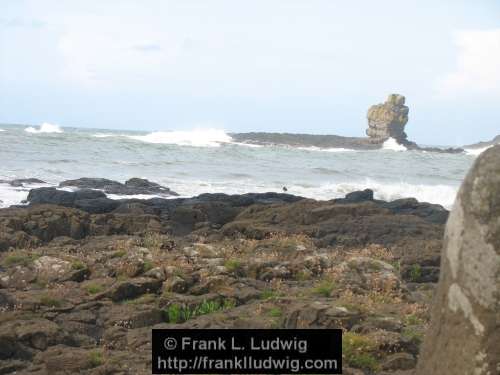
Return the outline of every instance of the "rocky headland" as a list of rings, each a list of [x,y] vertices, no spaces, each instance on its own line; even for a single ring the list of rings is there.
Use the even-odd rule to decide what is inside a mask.
[[[441,206],[405,199],[388,202],[374,199],[372,190],[354,192],[341,199],[318,201],[291,195],[274,193],[237,195],[205,194],[192,198],[165,198],[112,200],[102,191],[89,188],[123,189],[110,180],[81,179],[60,184],[73,187],[74,191],[45,188],[31,189],[28,199],[29,205],[0,209],[0,374],[150,374],[150,328],[185,327],[210,328],[344,328],[344,374],[405,374],[415,367],[420,344],[429,320],[428,308],[439,273],[441,241],[448,212]]]
[[[255,144],[268,145],[272,144],[277,145],[285,145],[299,147],[340,148],[359,150],[372,150],[382,148],[384,143],[390,138],[395,139],[397,143],[404,146],[408,149],[436,152],[457,153],[465,152],[462,148],[449,148],[445,149],[436,147],[422,147],[413,142],[409,141],[405,131],[405,127],[409,119],[409,107],[405,105],[405,96],[397,94],[390,94],[385,102],[372,106],[368,109],[367,116],[368,126],[366,130],[367,137],[348,137],[333,135],[322,135],[256,132],[252,133],[240,133],[230,134],[234,141]]]

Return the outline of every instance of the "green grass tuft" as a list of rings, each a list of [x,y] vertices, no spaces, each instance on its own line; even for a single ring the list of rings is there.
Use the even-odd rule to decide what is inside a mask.
[[[18,265],[27,266],[30,264],[39,257],[39,255],[31,254],[12,254],[6,256],[3,261],[3,265],[6,266],[11,266]]]
[[[281,309],[282,308],[276,307],[272,307],[268,312],[269,316],[276,318],[277,318],[281,317],[283,313]]]
[[[411,268],[409,277],[412,282],[417,282],[422,276],[422,269],[420,265],[418,264],[414,264]]]
[[[40,304],[47,307],[56,308],[61,306],[62,304],[62,300],[46,295],[42,295],[40,298]]]
[[[373,372],[378,370],[380,366],[378,359],[374,356],[373,352],[375,352],[377,348],[376,344],[368,337],[354,333],[348,332],[343,334],[342,341],[342,351],[343,357],[347,363],[352,367],[368,370]]]
[[[230,272],[234,272],[238,271],[242,269],[242,264],[240,260],[234,259],[228,259],[224,264],[225,268]]]
[[[332,292],[335,288],[336,286],[334,282],[326,280],[325,280],[317,284],[313,289],[313,293],[326,297],[330,297],[330,296]]]
[[[235,301],[231,299],[225,299],[222,303],[218,301],[204,301],[198,305],[193,307],[187,307],[177,304],[173,304],[168,306],[166,310],[164,310],[165,317],[167,321],[174,324],[186,321],[195,317],[229,309],[234,308],[236,305]]]
[[[86,291],[90,294],[97,294],[103,291],[104,289],[104,287],[102,285],[98,284],[88,284],[86,287]]]
[[[81,270],[86,268],[86,264],[81,261],[77,260],[73,262],[72,261],[71,268],[74,270]]]
[[[93,351],[91,351],[88,355],[88,360],[91,367],[97,367],[103,364],[104,361],[102,352],[95,350]]]

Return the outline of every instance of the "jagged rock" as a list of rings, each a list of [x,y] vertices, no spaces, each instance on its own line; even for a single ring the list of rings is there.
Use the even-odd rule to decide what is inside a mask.
[[[462,185],[446,227],[445,236],[445,243],[442,253],[441,274],[432,315],[431,325],[422,348],[417,369],[417,375],[440,374],[466,375],[471,374],[497,374],[499,370],[500,356],[500,329],[498,322],[500,297],[500,146],[495,146],[482,154],[477,160]]]
[[[337,200],[340,202],[345,203],[357,203],[365,201],[373,201],[374,195],[374,191],[370,189],[366,189],[362,191],[356,191],[346,194],[345,198]]]
[[[403,131],[408,120],[409,107],[405,106],[405,97],[398,94],[390,94],[385,103],[371,106],[368,111],[367,115],[368,123],[368,127],[366,134],[370,137],[377,140],[384,140],[392,137],[401,143],[406,141],[407,137],[406,133]]]
[[[147,180],[148,179],[133,178],[129,179],[123,184],[119,182],[102,178],[80,178],[75,180],[68,180],[64,181],[59,184],[60,187],[76,187],[82,189],[96,189],[101,190],[108,194],[129,195],[145,194],[146,195],[158,194],[171,196],[175,196],[179,195],[168,188]]]

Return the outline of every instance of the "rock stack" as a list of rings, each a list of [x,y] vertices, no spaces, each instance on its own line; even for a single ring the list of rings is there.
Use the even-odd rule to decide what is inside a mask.
[[[441,273],[432,313],[431,325],[422,348],[416,375],[439,375],[443,374],[464,375],[491,375],[500,373],[500,191],[500,144],[484,152],[477,160],[465,180],[458,195],[446,227],[445,242],[441,257]]]
[[[398,94],[390,94],[385,103],[374,105],[370,107],[367,114],[368,124],[367,135],[374,140],[381,142],[391,137],[395,139],[400,143],[407,143],[407,134],[403,131],[408,120],[409,107],[405,106],[405,97]]]

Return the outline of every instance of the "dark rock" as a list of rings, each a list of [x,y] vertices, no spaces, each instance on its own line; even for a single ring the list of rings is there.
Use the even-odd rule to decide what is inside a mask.
[[[175,196],[179,195],[168,188],[147,180],[146,179],[134,178],[130,179],[123,184],[119,182],[102,178],[80,178],[75,180],[68,180],[64,181],[59,184],[60,187],[76,187],[82,189],[94,189],[101,190],[108,194],[127,195],[136,195],[140,194],[149,195],[159,194],[169,196]]]
[[[105,297],[109,297],[112,301],[120,301],[128,299],[132,299],[146,293],[155,293],[160,289],[162,285],[162,281],[160,280],[149,278],[141,277],[139,278],[131,279],[127,281],[119,282],[112,286],[109,291],[103,293],[99,298]]]
[[[415,198],[404,198],[388,202],[379,201],[378,203],[381,207],[386,208],[397,214],[409,214],[421,217],[430,222],[435,223],[444,224],[448,218],[449,212],[442,205],[422,202],[418,202]]]
[[[10,181],[9,184],[14,187],[23,187],[25,183],[26,184],[45,184],[46,182],[42,180],[35,178],[27,178],[23,179],[15,179]]]
[[[125,182],[125,185],[130,192],[129,194],[161,194],[166,195],[177,196],[178,194],[172,191],[168,188],[162,186],[156,183],[148,181],[147,179],[133,178]]]
[[[114,189],[118,189],[124,185],[116,181],[111,180],[102,178],[88,178],[84,177],[78,179],[72,180],[68,180],[64,181],[59,184],[60,187],[76,187],[82,189],[92,189],[105,190],[103,191]]]
[[[102,213],[106,213],[110,212],[114,210],[120,206],[120,202],[107,198],[98,198],[94,199],[79,199],[74,201],[73,207],[80,209],[89,213],[97,214]]]
[[[44,187],[42,188],[32,189],[29,193],[27,199],[31,204],[52,204],[64,206],[71,207],[74,202],[76,195],[76,193],[59,190],[53,187]]]
[[[356,191],[346,194],[345,198],[337,200],[338,201],[344,203],[356,203],[366,201],[373,201],[373,190],[369,189],[366,189],[362,191]]]

